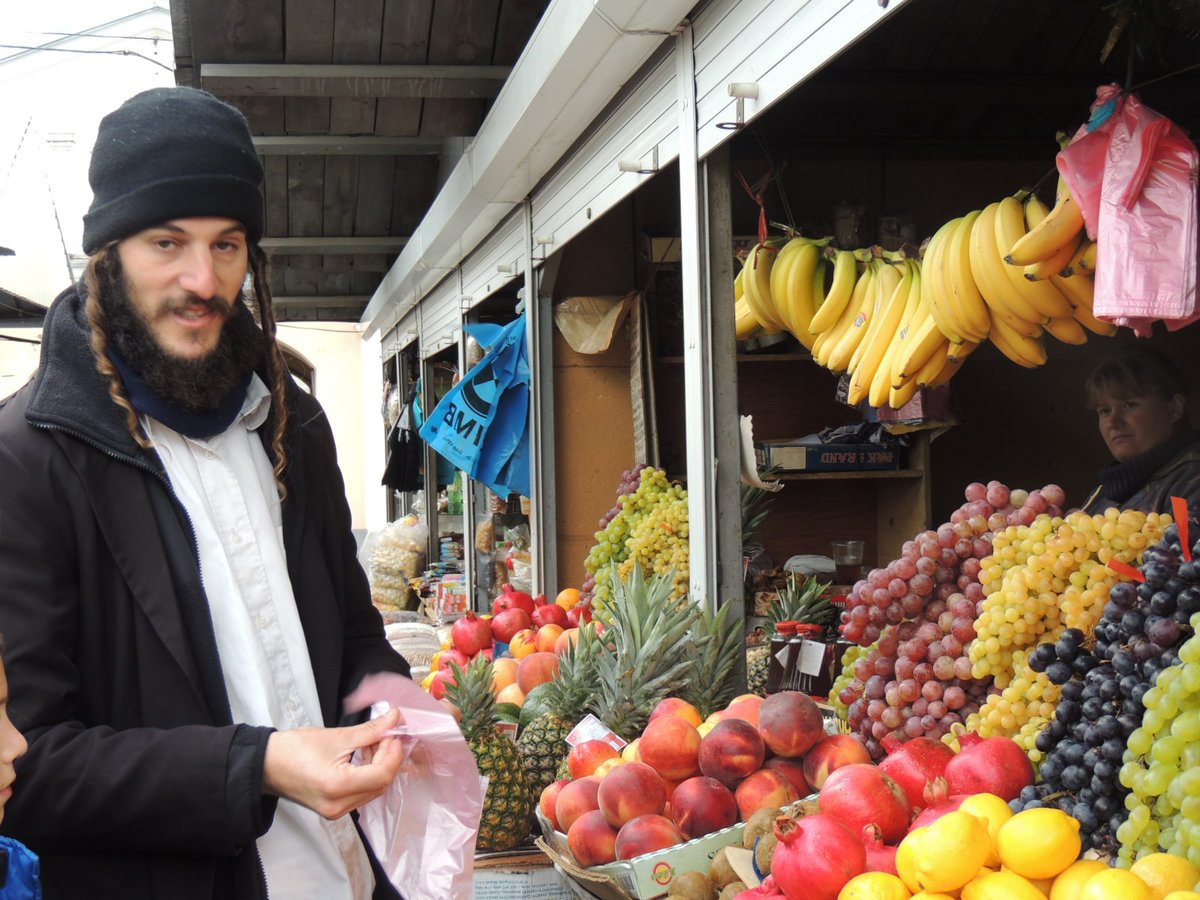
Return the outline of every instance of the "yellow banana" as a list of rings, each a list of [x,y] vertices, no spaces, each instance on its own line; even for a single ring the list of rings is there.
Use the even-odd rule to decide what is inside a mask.
[[[854,312],[846,328],[839,337],[836,346],[831,350],[826,365],[831,371],[838,372],[846,371],[847,367],[871,317],[876,296],[877,260],[869,259],[859,279],[851,305],[846,312]],[[859,301],[858,306],[854,307],[855,298]]]
[[[1049,333],[1062,342],[1073,345],[1081,345],[1087,342],[1087,334],[1079,321],[1072,317],[1070,318],[1052,319],[1045,325],[1045,331]]]
[[[848,390],[848,403],[856,405],[869,397],[876,372],[885,356],[889,344],[895,340],[899,324],[907,304],[912,282],[912,270],[905,261],[900,279],[881,302],[872,319],[871,325],[861,344],[861,354],[855,365]],[[886,394],[874,405],[879,406],[886,398]],[[886,289],[886,283],[881,283],[880,294]]]
[[[1076,274],[1085,274],[1089,271],[1083,264],[1083,259],[1095,242],[1086,237],[1086,234],[1081,234],[1079,242],[1071,258],[1065,266],[1057,272],[1052,274],[1058,274],[1064,277],[1071,277]]]
[[[1098,241],[1090,241],[1079,260],[1079,267],[1088,272],[1095,272],[1096,268],[1098,251]]]
[[[786,280],[781,284],[781,293],[775,294],[784,318],[788,321],[792,334],[810,351],[815,337],[809,328],[815,309],[814,287],[815,275],[821,261],[821,244],[805,240],[791,256],[786,272]]]
[[[927,385],[931,389],[943,386],[948,383],[961,368],[967,357],[979,346],[979,342],[968,342],[961,345],[952,345],[947,355],[946,363]]]
[[[856,275],[855,285],[852,290],[852,295],[835,324],[817,335],[812,351],[814,359],[821,365],[828,367],[829,360],[844,334],[851,326],[861,305],[870,283],[868,278]]]
[[[1061,274],[1081,252],[1082,233],[1074,239],[1066,242],[1050,256],[1024,267],[1023,272],[1024,277],[1031,281],[1044,280],[1054,274]]]
[[[1076,241],[1083,228],[1082,213],[1068,191],[1041,221],[1011,246],[1005,256],[1005,261],[1014,266],[1025,266],[1051,256],[1065,243]]]
[[[1070,315],[1071,305],[1050,280],[1031,282],[1023,277],[1023,268],[1013,265],[1005,265],[1003,269],[1010,282],[1030,306],[1034,308],[1039,314],[1048,318],[1060,318]],[[997,249],[1001,251],[1004,247],[1013,245],[1024,234],[1025,218],[1020,201],[1015,197],[1005,197],[1000,203],[995,214],[994,223]]]
[[[760,324],[751,311],[743,296],[735,302],[735,332],[737,341],[746,340],[760,330]]]
[[[1073,306],[1072,317],[1091,332],[1102,336],[1111,336],[1117,333],[1117,326],[1096,318],[1093,311],[1094,295],[1094,283],[1092,278],[1084,274],[1077,274],[1071,277],[1052,276],[1051,280],[1059,287]]]
[[[985,338],[989,328],[989,319],[987,307],[973,275],[970,263],[970,235],[974,224],[982,212],[978,210],[969,213],[962,217],[952,232],[945,250],[944,281],[952,297],[951,307],[956,329],[962,335],[976,342]]]
[[[868,403],[877,409],[887,403],[891,388],[894,360],[900,348],[909,323],[912,319],[920,298],[920,267],[918,261],[910,260],[907,264],[907,287],[902,311],[894,333],[887,341],[882,355],[872,376],[867,397]]]
[[[767,244],[760,243],[751,248],[745,261],[743,282],[744,294],[754,315],[764,327],[780,330],[786,327],[779,317],[771,294],[770,283],[770,273],[777,256],[777,249]]]
[[[1046,362],[1046,352],[1042,338],[1028,338],[1014,331],[1001,321],[995,321],[988,337],[1001,353],[1012,361],[1026,368],[1032,368],[1042,365]]]
[[[963,346],[949,341],[944,340],[916,372],[912,380],[920,388],[929,387],[945,366],[952,348],[956,346]]]
[[[832,282],[824,300],[814,315],[809,327],[814,334],[819,334],[833,327],[836,323],[850,300],[857,277],[856,259],[850,250],[837,250],[834,258]]]
[[[734,280],[734,294],[735,302],[743,297],[744,293],[744,267],[739,267],[737,274]]]
[[[902,340],[903,347],[900,351],[895,364],[892,386],[899,387],[916,376],[930,358],[936,354],[948,341],[931,316],[925,315],[916,325],[911,327]]]
[[[970,262],[972,274],[984,300],[993,315],[1002,315],[1010,324],[1017,320],[1024,320],[1038,326],[1049,318],[1033,307],[1011,281],[1007,267],[997,250],[995,220],[1000,204],[998,200],[984,208],[971,229],[970,244]]]
[[[915,379],[911,379],[899,387],[890,387],[887,403],[893,409],[899,409],[909,402],[920,388]]]
[[[1034,193],[1029,193],[1023,203],[1026,231],[1032,230],[1049,214],[1050,208]]]
[[[795,236],[781,246],[771,267],[769,281],[771,298],[778,318],[789,331],[793,331],[786,295],[786,286],[793,265],[799,251],[807,245],[807,241]]]
[[[880,259],[877,277],[878,283],[871,317],[864,330],[847,367],[847,371],[853,374],[858,367],[866,351],[868,340],[873,332],[881,325],[887,325],[882,315],[888,307],[895,290],[902,278],[899,265],[891,264],[884,259]]]
[[[944,262],[944,251],[950,235],[959,220],[953,219],[941,226],[929,241],[922,262],[922,294],[932,317],[947,339],[960,342],[964,339],[956,327],[949,306],[950,297],[945,277]]]

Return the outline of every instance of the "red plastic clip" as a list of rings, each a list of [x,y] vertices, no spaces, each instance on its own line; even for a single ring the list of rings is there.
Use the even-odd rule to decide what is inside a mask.
[[[1145,582],[1145,575],[1139,570],[1118,559],[1113,558],[1105,565],[1119,575],[1123,575],[1139,583]]]
[[[1189,535],[1188,508],[1186,498],[1174,496],[1171,497],[1173,515],[1178,528],[1178,532],[1181,543],[1184,561],[1192,561],[1193,557]]]

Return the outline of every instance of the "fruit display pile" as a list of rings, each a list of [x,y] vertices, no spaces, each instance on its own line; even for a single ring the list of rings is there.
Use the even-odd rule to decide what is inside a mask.
[[[989,339],[1004,356],[1028,369],[1046,363],[1045,333],[1068,344],[1085,344],[1088,332],[1111,337],[1117,329],[1092,314],[1096,245],[1084,233],[1082,215],[1060,178],[1054,208],[1047,208],[1034,193],[1022,191],[947,222],[932,235],[919,259],[905,252],[831,247],[831,238],[796,237],[759,243],[749,251],[735,282],[737,336],[740,341],[759,332],[791,332],[821,366],[850,375],[848,401],[900,408],[921,388],[947,384],[978,344]]]
[[[996,481],[986,485],[976,482],[965,489],[965,502],[952,514],[949,521],[904,543],[899,559],[872,571],[852,588],[841,630],[847,640],[871,647],[867,654],[855,660],[851,679],[837,693],[838,701],[847,708],[847,720],[876,760],[883,755],[883,738],[940,737],[978,712],[992,686],[992,679],[976,673],[967,652],[976,637],[975,622],[986,595],[979,579],[984,560],[991,557],[995,530],[1025,527],[1021,524],[1060,512],[1064,492],[1054,484],[1035,491],[1013,490]]]
[[[678,484],[672,484],[664,471],[650,466],[636,466],[622,473],[615,506],[600,520],[600,530],[595,533],[596,542],[585,560],[586,577],[582,589],[586,602],[602,608],[611,596],[613,574],[627,577],[636,561],[644,571],[658,575],[670,575],[673,580],[673,595],[677,598],[687,597],[689,582],[689,559],[687,490]]]

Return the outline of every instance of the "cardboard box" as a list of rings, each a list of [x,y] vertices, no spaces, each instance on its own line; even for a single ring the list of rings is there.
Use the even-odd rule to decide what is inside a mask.
[[[493,857],[477,857],[474,864],[472,900],[576,900],[578,895],[570,883],[570,878],[557,869],[546,854],[537,850],[497,855]]]
[[[772,467],[776,467],[784,471],[811,471],[886,470],[899,468],[899,453],[897,449],[875,444],[801,444],[790,441],[774,441],[770,442],[756,442],[755,449],[756,461],[760,470]]]

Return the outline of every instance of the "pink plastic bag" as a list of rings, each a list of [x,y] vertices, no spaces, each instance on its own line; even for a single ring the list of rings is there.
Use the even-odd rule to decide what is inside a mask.
[[[1197,277],[1197,175],[1200,159],[1195,146],[1183,131],[1170,120],[1145,106],[1136,95],[1122,93],[1117,84],[1099,87],[1090,123],[1080,128],[1070,144],[1057,155],[1057,165],[1081,210],[1088,234],[1100,242],[1093,309],[1097,317],[1130,327],[1140,336],[1150,336],[1154,319],[1163,319],[1172,331],[1200,318],[1196,309]]]
[[[483,805],[484,789],[472,754],[455,721],[445,707],[409,679],[391,672],[368,676],[345,702],[348,713],[371,707],[374,716],[393,706],[401,709],[405,720],[397,731],[404,739],[407,759],[395,781],[384,794],[359,809],[359,825],[394,887],[408,900],[471,900],[476,837]]]

